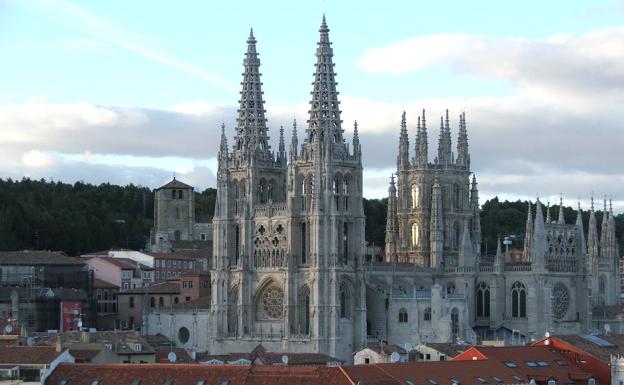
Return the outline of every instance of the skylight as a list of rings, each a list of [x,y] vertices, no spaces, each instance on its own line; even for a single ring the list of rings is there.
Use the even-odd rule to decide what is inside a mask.
[[[537,365],[541,367],[547,367],[551,365],[547,362],[543,361],[539,361],[538,360]]]
[[[507,367],[512,368],[516,368],[518,367],[516,363],[512,361],[505,361],[504,363]]]
[[[569,366],[568,362],[563,360],[556,360],[555,362],[560,366]]]
[[[408,379],[406,379],[404,380],[407,385],[414,385],[416,384],[412,381]]]
[[[503,381],[498,377],[496,376],[492,376],[492,377],[497,383],[501,383]]]
[[[517,375],[513,375],[512,377],[517,381],[522,382],[523,380],[523,378]]]
[[[481,384],[485,384],[489,382],[484,378],[482,377],[476,377],[476,378]]]
[[[529,367],[537,367],[537,363],[533,361],[527,361],[526,364]]]
[[[439,385],[437,381],[435,379],[429,378],[427,380],[430,384],[435,385]]]

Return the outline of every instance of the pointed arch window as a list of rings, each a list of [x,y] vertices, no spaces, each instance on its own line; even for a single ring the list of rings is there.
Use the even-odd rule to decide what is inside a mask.
[[[476,293],[476,316],[479,318],[490,318],[490,289],[488,285],[484,282],[480,282],[477,286]]]
[[[340,298],[340,317],[342,318],[351,319],[351,292],[349,288],[346,283],[342,283],[339,290]]]
[[[526,289],[525,285],[520,282],[515,282],[512,287],[511,292],[512,318],[526,318]]]
[[[411,207],[413,208],[417,208],[420,206],[419,187],[419,186],[415,184],[411,186],[411,203],[412,203]]]
[[[411,245],[412,247],[416,247],[419,246],[419,240],[420,242],[419,235],[419,227],[417,223],[413,223],[411,226]]]
[[[451,329],[454,341],[458,338],[459,334],[459,312],[457,308],[453,308],[451,312]]]
[[[234,336],[238,334],[238,316],[237,312],[238,306],[238,286],[234,286],[236,287],[231,288],[229,292],[228,299],[228,308],[227,306],[228,313],[227,317],[228,323],[228,334]]]
[[[297,333],[305,335],[310,335],[310,313],[311,315],[310,308],[311,303],[310,296],[310,291],[308,287],[304,286],[300,291],[298,305],[298,328]]]
[[[303,265],[307,264],[307,251],[308,253],[307,244],[307,227],[305,222],[302,222],[300,226],[301,236],[301,262]]]

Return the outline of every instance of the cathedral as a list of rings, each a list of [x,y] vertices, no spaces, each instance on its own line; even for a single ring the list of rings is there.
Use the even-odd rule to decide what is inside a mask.
[[[495,338],[498,331],[507,330],[527,340],[540,338],[546,333],[585,333],[592,329],[592,308],[619,303],[619,273],[613,214],[605,215],[599,236],[593,204],[587,237],[579,214],[575,224],[565,223],[562,208],[556,221],[551,219],[549,208],[545,219],[539,199],[528,215],[523,253],[503,252],[500,246],[493,259],[482,253],[478,190],[475,175],[471,172],[466,114],[458,116],[456,152],[452,148],[451,121],[448,111],[440,119],[437,155],[432,161],[428,156],[428,127],[424,109],[417,119],[414,148],[410,149],[406,112],[401,116],[396,173],[390,179],[384,262],[365,260],[365,221],[362,199],[362,149],[359,141],[357,121],[353,123],[353,136],[349,144],[344,135],[328,25],[322,17],[308,119],[303,130],[294,121],[288,152],[284,132],[280,127],[277,152],[271,149],[260,75],[260,61],[253,32],[248,37],[236,131],[230,146],[223,125],[218,160],[216,207],[212,224],[213,251],[210,306],[202,311],[152,310],[145,327],[148,334],[167,334],[185,348],[219,354],[235,351],[250,351],[261,342],[270,351],[323,353],[350,362],[353,352],[369,345],[391,343],[405,346],[428,342],[472,342]],[[184,341],[175,339],[182,327],[192,335]],[[176,194],[165,185],[158,193],[167,196]]]

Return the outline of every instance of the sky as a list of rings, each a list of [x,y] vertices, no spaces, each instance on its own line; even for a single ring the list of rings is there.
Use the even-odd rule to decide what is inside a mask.
[[[358,121],[364,162],[364,195],[369,198],[383,198],[396,163],[400,117],[405,109],[412,149],[418,113],[425,108],[431,123],[449,109],[455,147],[459,114],[466,112],[472,167],[479,183],[481,203],[495,196],[505,199],[539,199],[556,203],[562,195],[565,204],[588,208],[590,196],[612,198],[615,211],[624,212],[624,1],[426,1],[316,1],[208,2],[122,1],[0,0],[0,178],[43,178],[51,180],[144,185],[155,189],[174,176],[201,189],[214,187],[221,121],[232,144],[247,35],[251,26],[258,41],[267,119],[275,149],[279,127],[283,125],[288,139],[293,119],[306,122],[321,15],[326,14],[332,43],[345,132],[350,141],[354,119]],[[429,123],[430,160],[437,151],[438,125]]]

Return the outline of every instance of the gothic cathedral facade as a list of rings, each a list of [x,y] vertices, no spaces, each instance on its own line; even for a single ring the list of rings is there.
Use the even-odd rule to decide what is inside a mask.
[[[175,339],[180,329],[192,330],[192,338],[177,342],[186,348],[215,354],[250,351],[261,342],[270,351],[323,353],[350,362],[354,352],[370,344],[390,343],[414,345],[427,342],[455,342],[516,337],[524,341],[541,338],[546,333],[586,333],[597,326],[593,312],[619,303],[619,262],[613,213],[605,209],[600,234],[592,202],[588,233],[584,231],[580,206],[575,224],[566,223],[562,208],[554,221],[537,200],[534,211],[529,208],[523,252],[503,252],[500,243],[495,257],[482,253],[479,197],[476,176],[471,172],[466,115],[458,117],[456,153],[452,148],[451,122],[448,111],[441,117],[437,156],[429,160],[427,119],[424,110],[417,120],[414,148],[410,150],[406,113],[401,116],[396,174],[392,175],[389,190],[384,262],[368,261],[365,256],[362,155],[356,122],[350,146],[344,138],[329,32],[324,16],[320,31],[308,119],[300,145],[295,121],[288,152],[283,131],[280,127],[277,153],[271,149],[260,77],[260,63],[253,31],[248,38],[236,132],[230,147],[222,125],[217,178],[217,197],[212,226],[213,248],[210,309],[192,312],[156,311],[148,317],[147,333],[162,333]],[[165,190],[163,197],[185,198],[183,189],[175,187],[183,193]],[[162,215],[171,215],[170,200],[162,200]]]

